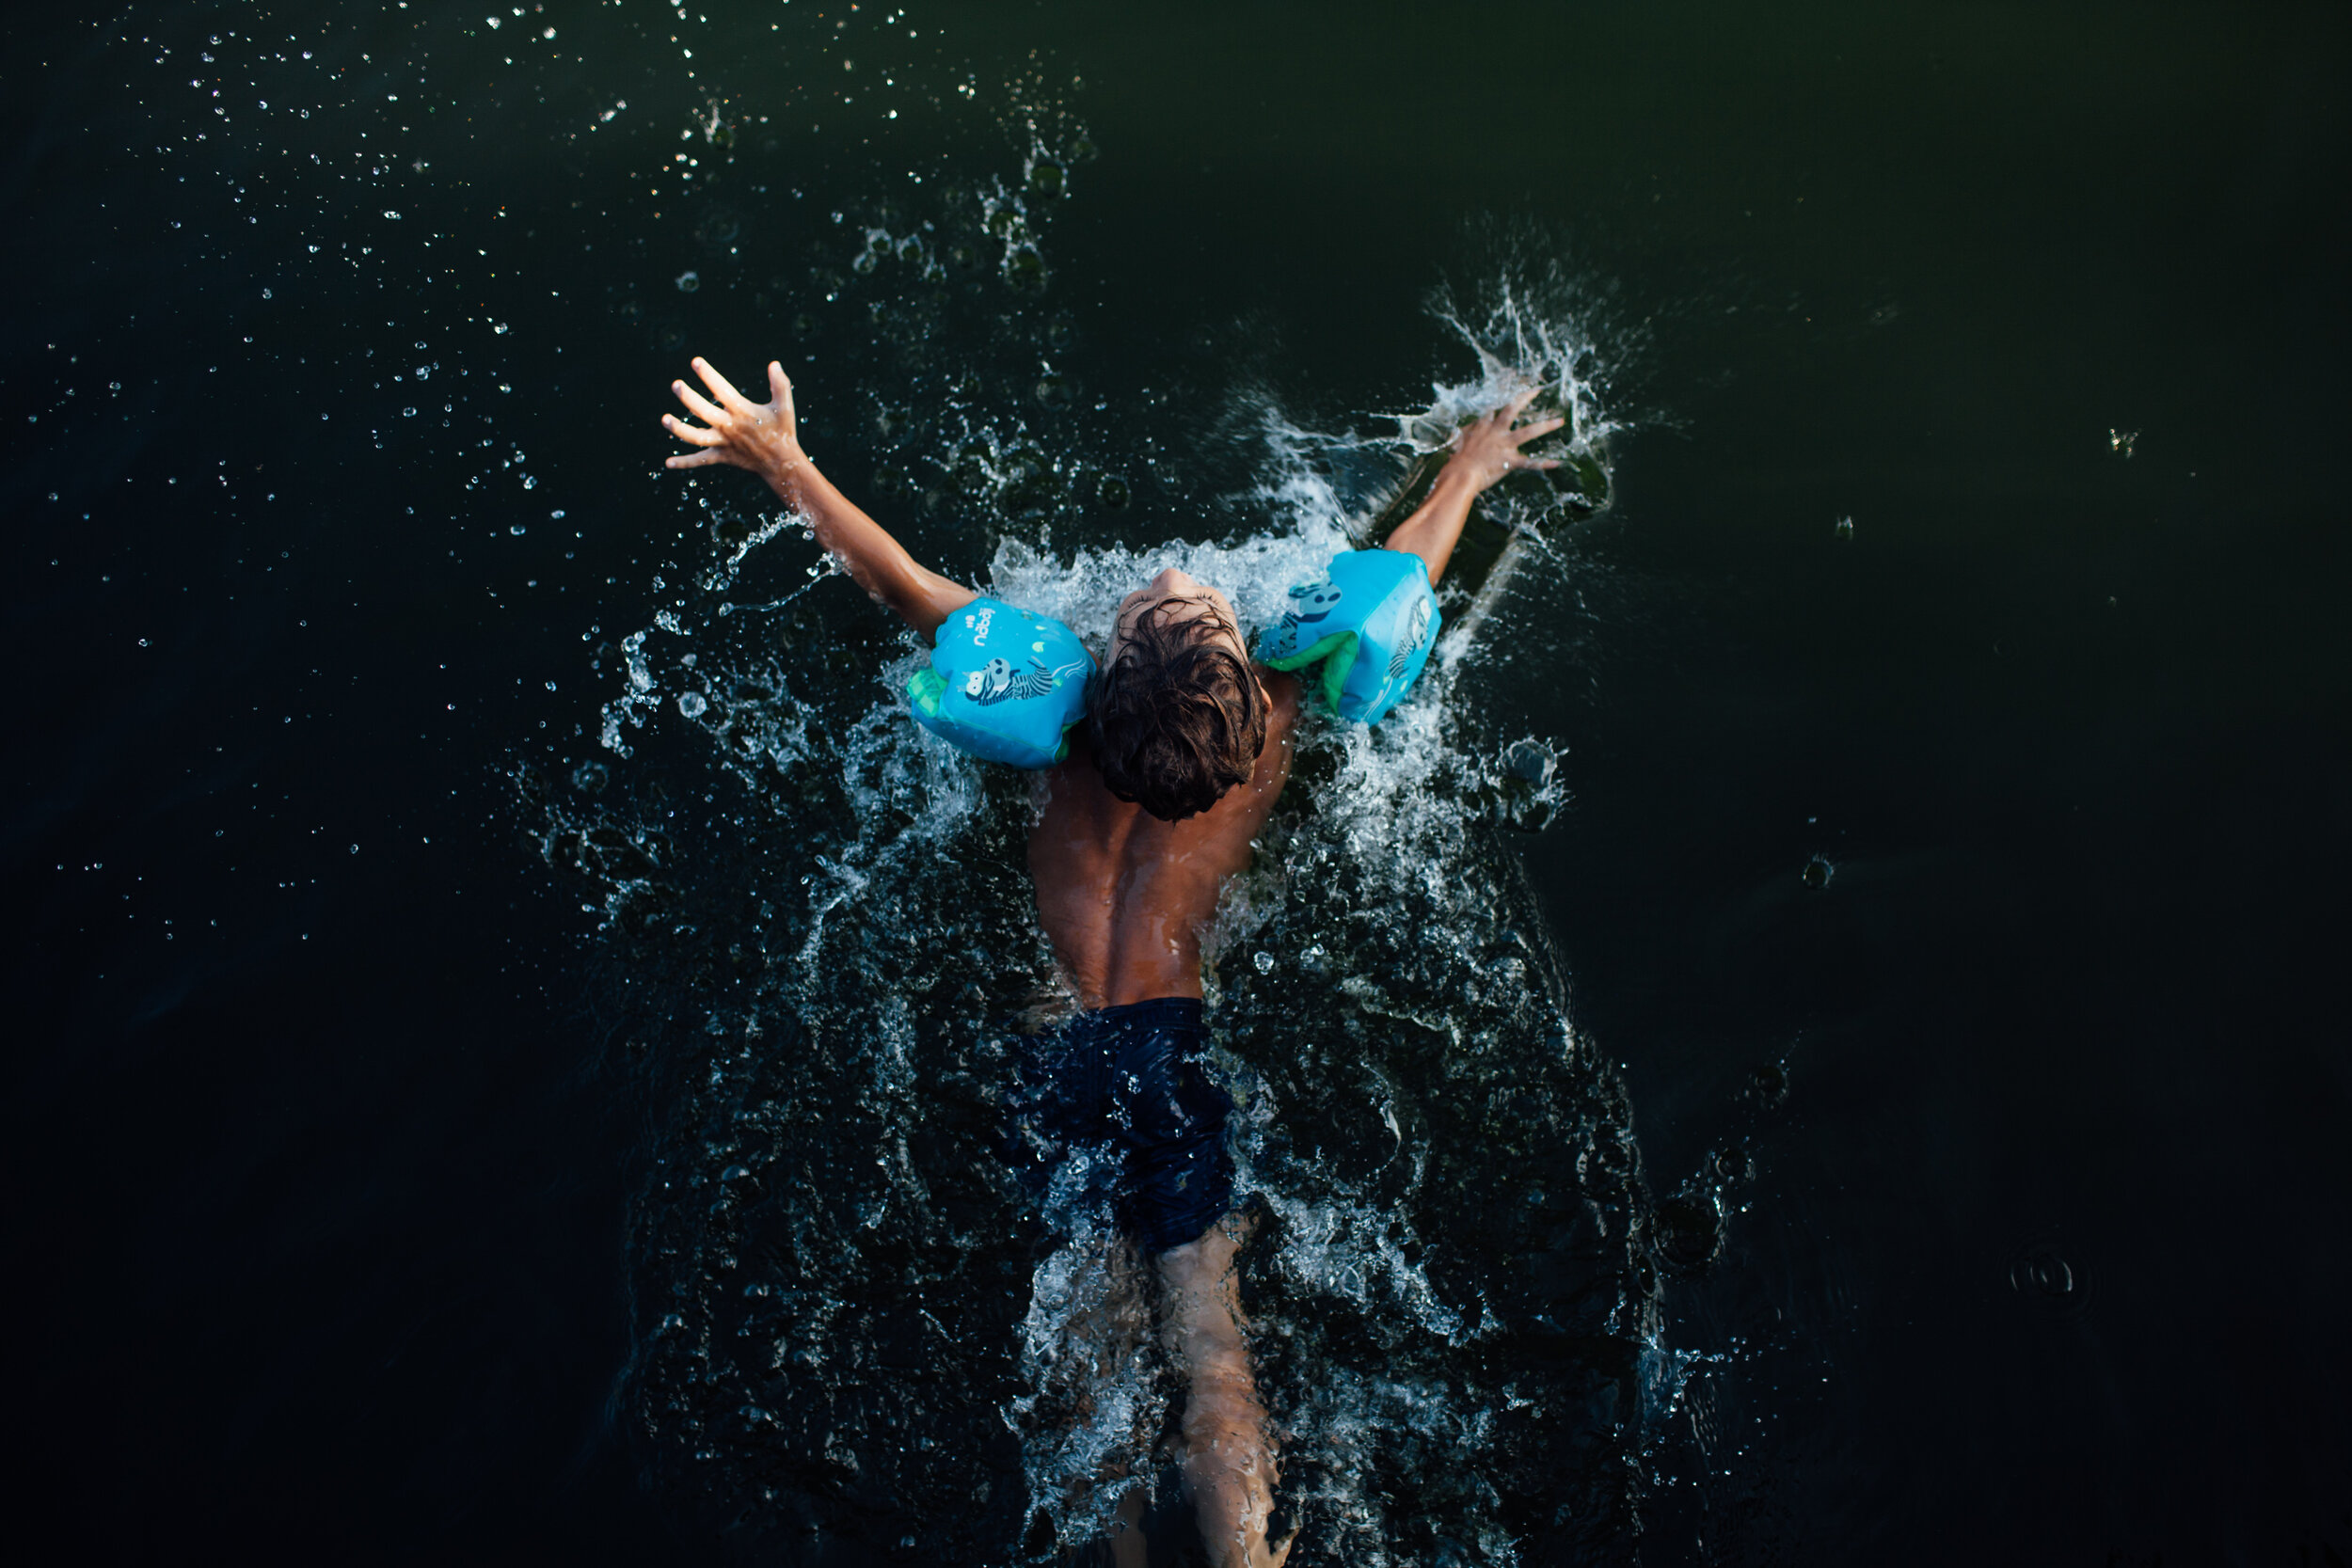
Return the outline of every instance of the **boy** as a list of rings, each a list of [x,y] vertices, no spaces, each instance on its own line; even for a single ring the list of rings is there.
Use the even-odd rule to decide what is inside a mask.
[[[1081,1013],[1055,1034],[1027,1043],[1025,1102],[1053,1138],[1115,1147],[1125,1170],[1116,1207],[1121,1227],[1157,1265],[1166,1338],[1189,1386],[1181,1424],[1184,1473],[1205,1543],[1219,1568],[1274,1568],[1289,1550],[1265,1539],[1276,1465],[1245,1341],[1232,1264],[1237,1243],[1225,1127],[1232,1101],[1205,1077],[1200,942],[1226,879],[1243,869],[1290,771],[1301,689],[1297,678],[1254,663],[1226,595],[1171,567],[1122,600],[1068,756],[1041,776],[1028,853],[1041,922]],[[768,366],[771,401],[754,404],[699,356],[691,363],[712,396],[707,400],[678,380],[672,388],[701,428],[665,414],[664,426],[700,451],[668,458],[672,469],[725,463],[759,475],[865,591],[928,640],[977,593],[927,569],[823,477],[799,444],[790,386],[777,363]],[[1427,500],[1383,543],[1386,549],[1420,556],[1432,585],[1441,577],[1476,496],[1513,469],[1555,467],[1518,449],[1565,422],[1557,417],[1513,428],[1533,390],[1465,428]],[[1120,1562],[1142,1560],[1140,1536],[1129,1530],[1114,1545]]]

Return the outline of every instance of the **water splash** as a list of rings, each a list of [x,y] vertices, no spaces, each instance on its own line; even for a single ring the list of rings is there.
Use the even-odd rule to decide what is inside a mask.
[[[898,691],[924,655],[852,594],[815,593],[784,519],[704,507],[709,553],[650,626],[619,639],[603,729],[612,779],[539,799],[546,854],[590,879],[617,1046],[662,1117],[631,1227],[641,1340],[628,1389],[631,1427],[731,1518],[762,1531],[811,1531],[989,1560],[1044,1560],[1098,1535],[1128,1485],[1166,1497],[1172,1379],[1149,1325],[1149,1283],[1077,1182],[1038,1210],[1004,1159],[1010,1033],[1057,983],[1024,873],[1027,781],[977,766],[905,720]],[[1536,1537],[1623,1544],[1637,1528],[1641,1414],[1655,1403],[1660,1337],[1645,1193],[1622,1087],[1567,1022],[1565,986],[1496,825],[1538,823],[1561,800],[1557,746],[1482,719],[1486,639],[1536,612],[1587,490],[1532,483],[1496,529],[1525,545],[1516,575],[1491,560],[1451,590],[1449,639],[1415,694],[1377,731],[1309,721],[1290,791],[1205,942],[1216,1068],[1240,1102],[1235,1156],[1263,1222],[1243,1263],[1263,1388],[1283,1443],[1282,1501],[1303,1527],[1295,1562],[1518,1562]],[[1308,431],[1261,391],[1235,395],[1266,439],[1239,530],[1148,548],[1115,540],[1088,513],[1084,475],[1110,470],[1085,436],[1048,458],[1024,413],[876,396],[905,498],[936,487],[996,519],[982,586],[1101,637],[1120,598],[1168,564],[1223,587],[1246,623],[1263,624],[1402,487],[1446,421],[1534,381],[1575,413],[1562,444],[1602,465],[1610,434],[1594,349],[1511,286],[1473,326],[1449,309],[1479,367],[1385,436]],[[928,289],[942,248],[867,239],[879,288]]]

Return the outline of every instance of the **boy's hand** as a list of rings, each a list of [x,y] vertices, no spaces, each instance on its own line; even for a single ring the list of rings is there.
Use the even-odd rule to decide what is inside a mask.
[[[716,402],[707,400],[678,380],[672,388],[689,412],[706,422],[699,427],[669,415],[661,421],[675,436],[702,450],[668,458],[666,467],[678,470],[723,463],[756,473],[810,527],[818,544],[845,568],[861,588],[928,639],[948,616],[975,597],[973,591],[918,564],[889,533],[827,482],[799,444],[791,386],[776,361],[767,366],[772,399],[766,404],[752,404],[699,356],[691,364]]]
[[[1529,388],[1500,408],[1461,428],[1454,439],[1454,451],[1441,476],[1469,484],[1473,494],[1483,491],[1515,469],[1549,469],[1560,467],[1560,460],[1526,456],[1519,450],[1524,444],[1561,428],[1566,421],[1564,417],[1550,417],[1514,430],[1513,423],[1536,395],[1536,389]]]
[[[1465,425],[1453,439],[1454,451],[1429,494],[1414,513],[1391,531],[1382,547],[1422,557],[1432,585],[1440,580],[1476,498],[1510,471],[1520,469],[1548,469],[1561,466],[1560,460],[1527,456],[1519,450],[1528,442],[1557,430],[1566,422],[1562,417],[1540,419],[1515,430],[1514,423],[1537,394],[1532,388],[1500,408]]]
[[[751,402],[699,356],[690,362],[717,402],[707,401],[681,380],[673,383],[673,390],[689,412],[705,421],[706,428],[693,426],[673,415],[664,415],[662,422],[675,436],[704,450],[670,457],[665,466],[675,470],[722,463],[753,471],[782,490],[791,471],[810,462],[798,442],[791,388],[778,362],[771,361],[768,368],[772,400],[764,405]]]

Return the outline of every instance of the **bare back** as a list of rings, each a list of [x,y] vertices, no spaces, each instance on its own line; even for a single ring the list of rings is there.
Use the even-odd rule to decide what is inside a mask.
[[[1200,997],[1200,932],[1215,913],[1223,881],[1248,865],[1252,842],[1263,828],[1290,772],[1300,688],[1294,677],[1258,669],[1271,701],[1263,747],[1252,777],[1206,812],[1178,823],[1165,822],[1113,796],[1101,779],[1080,731],[1073,733],[1071,756],[1041,778],[1041,813],[1029,840],[1029,862],[1042,924],[1081,1006],[1091,1009],[1169,996]]]

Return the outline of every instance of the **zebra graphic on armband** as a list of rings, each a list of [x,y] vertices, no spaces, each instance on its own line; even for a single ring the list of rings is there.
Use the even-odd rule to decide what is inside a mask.
[[[1427,596],[1415,601],[1410,616],[1406,639],[1391,656],[1388,668],[1388,677],[1393,681],[1403,673],[1411,656],[1422,646],[1428,632],[1432,607]]]
[[[1009,661],[1000,657],[964,677],[963,696],[982,705],[1045,695],[1057,689],[1062,680],[1087,671],[1088,665],[1084,659],[1051,668],[1033,657],[1027,670],[1016,675]]]

